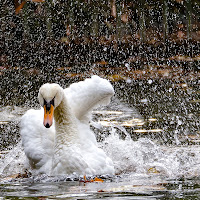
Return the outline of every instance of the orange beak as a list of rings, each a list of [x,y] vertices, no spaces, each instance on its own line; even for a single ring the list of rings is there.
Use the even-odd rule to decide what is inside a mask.
[[[44,122],[43,123],[46,128],[50,128],[53,123],[53,117],[54,107],[51,103],[50,108],[51,109],[47,109],[47,105],[44,105]]]

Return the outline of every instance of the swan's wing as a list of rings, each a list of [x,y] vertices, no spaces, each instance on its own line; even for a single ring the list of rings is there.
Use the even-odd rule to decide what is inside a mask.
[[[83,156],[84,162],[86,162],[88,164],[88,168],[85,169],[88,174],[98,175],[107,174],[114,174],[114,166],[112,161],[106,154],[102,149],[98,148],[97,143],[94,143],[91,137],[92,134],[94,138],[95,137],[93,131],[89,129],[89,127],[85,128],[87,127],[81,126],[83,127],[81,137],[80,135],[81,141],[81,145],[80,154],[84,155]]]
[[[99,77],[95,75],[90,78],[80,82],[70,85],[70,87],[64,90],[68,100],[70,106],[71,106],[72,110],[77,118],[80,120],[85,121],[89,121],[91,112],[94,108],[99,106],[100,105],[107,105],[110,101],[111,98],[114,94],[114,90],[112,86],[108,80]]]
[[[53,153],[53,148],[55,131],[55,127],[53,126],[50,128],[45,128],[43,124],[43,117],[44,113],[43,108],[40,110],[34,110],[32,109],[27,111],[22,117],[20,127],[20,131],[22,142],[23,147],[26,155],[32,168],[37,170],[40,173],[48,173],[51,168],[52,157]]]

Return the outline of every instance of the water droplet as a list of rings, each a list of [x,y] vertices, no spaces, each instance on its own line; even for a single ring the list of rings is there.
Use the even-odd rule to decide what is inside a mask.
[[[142,104],[143,103],[147,103],[149,101],[146,99],[141,99]]]
[[[128,78],[126,81],[126,82],[130,84],[132,81],[132,80]]]
[[[104,47],[103,50],[106,51],[107,51],[107,47]]]
[[[153,81],[151,79],[147,81],[149,82],[147,83],[152,84]]]
[[[182,125],[182,121],[180,120],[178,120],[178,125]]]

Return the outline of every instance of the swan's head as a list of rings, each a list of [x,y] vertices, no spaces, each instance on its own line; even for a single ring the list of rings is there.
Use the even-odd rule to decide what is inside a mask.
[[[63,98],[63,90],[59,85],[54,83],[52,84],[46,83],[40,87],[38,96],[40,104],[44,109],[44,121],[43,123],[46,128],[50,128],[53,122],[53,114],[54,110],[61,102]]]

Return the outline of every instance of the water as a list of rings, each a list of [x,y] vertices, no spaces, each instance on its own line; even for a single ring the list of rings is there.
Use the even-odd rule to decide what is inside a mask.
[[[199,1],[177,1],[134,1],[125,1],[121,3],[116,1],[105,2],[87,1],[46,1],[42,3],[36,3],[32,1],[4,1],[0,7],[1,12],[0,35],[1,44],[0,67],[1,84],[0,109],[0,199],[21,199],[25,198],[38,199],[54,199],[58,198],[73,199],[199,199],[200,138],[199,85],[199,31]],[[111,104],[107,107],[94,111],[94,117],[91,126],[95,131],[99,144],[114,161],[116,171],[116,175],[112,177],[102,176],[103,182],[83,182],[83,177],[62,177],[32,176],[27,178],[17,177],[19,173],[24,173],[23,166],[25,156],[21,147],[19,132],[20,117],[29,108],[39,108],[37,97],[37,92],[40,85],[46,82],[56,82],[65,87],[71,83],[87,77],[93,73],[112,80],[116,93]],[[17,11],[20,2],[26,3],[22,9]]]
[[[83,177],[62,177],[32,176],[25,178],[15,176],[20,172],[23,173],[23,168],[24,154],[20,144],[19,131],[19,123],[21,115],[31,106],[39,107],[33,100],[27,100],[24,102],[19,98],[18,106],[8,105],[2,104],[0,111],[0,126],[2,135],[1,139],[0,186],[0,196],[5,199],[19,199],[29,197],[37,199],[42,198],[55,199],[59,198],[78,199],[186,199],[198,199],[200,192],[200,181],[199,177],[200,173],[199,118],[199,84],[198,79],[184,82],[152,79],[143,80],[125,79],[127,80],[113,82],[116,93],[109,106],[95,110],[93,120],[91,126],[95,131],[99,144],[113,160],[117,174],[113,177],[101,176],[104,182],[88,182],[84,183]],[[32,97],[38,92],[32,90],[28,97]]]

